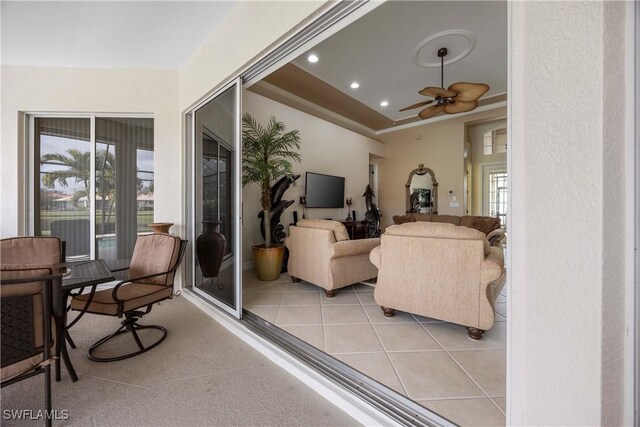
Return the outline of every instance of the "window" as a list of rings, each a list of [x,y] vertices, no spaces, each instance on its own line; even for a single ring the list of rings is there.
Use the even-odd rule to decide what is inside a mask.
[[[57,236],[66,242],[66,254],[68,259],[79,259],[95,257],[114,260],[130,258],[138,234],[151,231],[146,224],[153,222],[154,185],[153,148],[153,119],[147,118],[95,117],[34,117],[33,122],[34,147],[33,152],[34,187],[34,234]]]
[[[506,228],[507,202],[507,171],[501,171],[497,172],[489,172],[489,216],[500,218],[502,226]]]
[[[495,154],[506,153],[507,149],[507,132],[506,128],[499,128],[486,132],[483,136],[483,155],[491,155]]]

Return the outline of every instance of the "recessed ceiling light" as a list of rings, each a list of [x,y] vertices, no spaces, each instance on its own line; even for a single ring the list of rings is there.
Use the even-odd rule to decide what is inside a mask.
[[[312,54],[308,56],[308,61],[312,63],[314,63],[318,62],[319,58],[314,54]]]
[[[350,86],[352,89],[356,89],[359,88],[360,85],[358,84],[360,83],[354,82],[353,83],[352,82]]]
[[[384,100],[386,101],[382,101],[380,104],[380,106],[385,107],[389,105],[388,101]]]

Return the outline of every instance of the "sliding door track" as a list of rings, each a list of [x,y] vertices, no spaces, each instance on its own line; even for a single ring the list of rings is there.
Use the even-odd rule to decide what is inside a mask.
[[[346,389],[363,400],[401,425],[414,426],[455,426],[455,424],[443,417],[428,410],[406,397],[383,385],[345,364],[248,311],[244,309],[241,321],[248,329],[272,343],[327,378]]]

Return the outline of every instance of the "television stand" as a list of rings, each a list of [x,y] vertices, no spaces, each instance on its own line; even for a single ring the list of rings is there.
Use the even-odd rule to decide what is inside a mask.
[[[339,222],[343,224],[347,230],[350,240],[367,239],[367,220],[355,221],[350,221],[342,220],[337,222]]]

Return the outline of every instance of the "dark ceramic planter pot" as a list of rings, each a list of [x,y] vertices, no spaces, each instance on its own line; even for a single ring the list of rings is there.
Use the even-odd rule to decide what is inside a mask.
[[[197,239],[196,244],[196,252],[198,260],[203,277],[208,278],[218,277],[219,272],[226,247],[226,239],[224,235],[219,232],[220,221],[203,221],[204,231]]]

